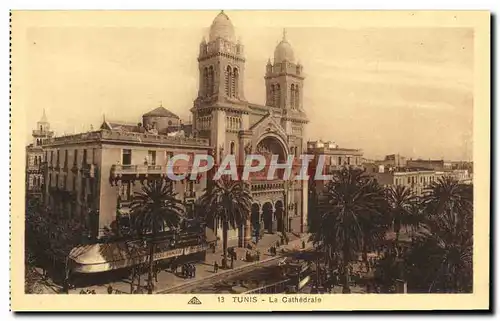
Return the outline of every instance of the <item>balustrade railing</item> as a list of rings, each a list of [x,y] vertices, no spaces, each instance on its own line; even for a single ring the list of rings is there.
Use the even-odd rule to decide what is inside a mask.
[[[192,145],[196,145],[209,146],[209,141],[206,139],[190,137],[159,135],[148,133],[142,133],[121,131],[103,130],[88,132],[74,135],[70,135],[55,137],[48,140],[46,144],[55,144],[68,143],[86,140],[116,140],[141,143],[156,143]]]

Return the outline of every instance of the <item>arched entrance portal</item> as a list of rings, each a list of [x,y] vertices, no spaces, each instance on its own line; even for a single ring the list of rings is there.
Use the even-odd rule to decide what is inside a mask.
[[[273,233],[273,207],[272,203],[268,202],[266,202],[263,206],[263,215],[264,227],[267,231],[269,233]]]
[[[252,236],[254,239],[255,243],[259,243],[258,242],[261,236],[260,233],[261,227],[260,220],[261,222],[260,213],[260,205],[256,203],[253,203],[251,207],[251,216],[252,232],[253,230]]]
[[[285,163],[287,159],[286,146],[277,138],[273,136],[267,136],[262,139],[258,142],[256,149],[256,153],[264,156],[266,160],[266,166],[263,172],[267,179],[267,174],[269,170],[269,166],[272,158],[274,155],[278,155],[278,163]],[[285,169],[277,169],[275,172],[274,179],[278,179],[282,178]]]
[[[275,204],[275,214],[277,222],[277,230],[280,232],[284,233],[285,231],[285,214],[283,202],[280,200],[278,200]]]

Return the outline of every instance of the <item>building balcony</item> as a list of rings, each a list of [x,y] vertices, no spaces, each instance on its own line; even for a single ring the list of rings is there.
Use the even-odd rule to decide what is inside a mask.
[[[276,191],[283,191],[284,189],[284,182],[281,180],[276,180],[272,181],[251,181],[251,191],[254,192],[259,192],[263,191],[267,192]]]
[[[160,165],[113,165],[111,171],[111,176],[116,177],[126,175],[138,175],[159,174],[167,174],[166,166]]]

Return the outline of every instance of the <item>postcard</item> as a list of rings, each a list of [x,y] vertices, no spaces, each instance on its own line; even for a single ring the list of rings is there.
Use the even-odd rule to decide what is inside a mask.
[[[484,11],[11,11],[11,305],[13,311],[308,311],[399,310],[490,310],[489,232],[490,196],[490,12]]]

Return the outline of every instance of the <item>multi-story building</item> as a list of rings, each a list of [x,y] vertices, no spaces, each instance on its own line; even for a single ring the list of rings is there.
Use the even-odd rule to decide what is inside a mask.
[[[42,197],[44,181],[43,166],[45,159],[45,155],[43,151],[43,144],[52,137],[54,133],[50,129],[50,125],[48,121],[44,110],[41,120],[37,122],[37,126],[32,132],[33,142],[26,147],[26,193],[30,196],[40,198]]]
[[[141,191],[143,180],[165,177],[167,173],[166,167],[168,159],[177,154],[208,154],[211,150],[208,139],[195,138],[184,135],[158,135],[155,130],[166,131],[162,124],[162,116],[158,116],[158,126],[148,126],[148,129],[135,125],[128,125],[107,121],[103,123],[100,130],[72,135],[53,138],[44,143],[44,156],[47,160],[46,202],[50,207],[64,211],[70,217],[81,217],[88,226],[90,236],[101,237],[121,223],[126,225],[132,197],[135,192]],[[178,182],[173,182],[175,191],[188,210],[188,215],[192,215],[194,201],[206,187],[206,178],[196,181],[186,180]]]
[[[445,174],[443,172],[422,168],[398,167],[393,167],[375,164],[365,164],[366,173],[374,178],[380,185],[387,187],[397,185],[405,186],[411,189],[415,195],[420,196],[424,195],[426,189],[431,183],[436,181]]]

